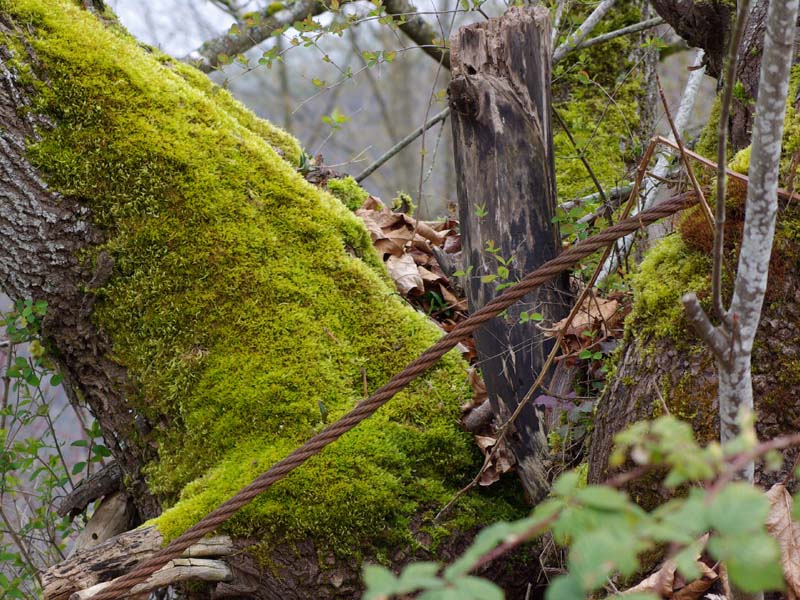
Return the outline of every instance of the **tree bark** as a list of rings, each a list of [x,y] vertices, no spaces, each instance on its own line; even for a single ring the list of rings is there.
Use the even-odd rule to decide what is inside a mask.
[[[736,13],[735,4],[724,0],[652,0],[652,5],[661,17],[691,46],[702,48],[706,51],[707,73],[718,80],[722,78],[724,61],[728,48],[731,26]],[[749,143],[758,91],[759,77],[767,11],[769,0],[755,0],[739,52],[736,81],[743,84],[731,111],[729,136],[733,151],[746,147]]]
[[[134,410],[125,410],[126,392],[130,386],[125,368],[109,358],[111,354],[110,340],[94,326],[90,318],[95,299],[92,290],[100,285],[103,276],[103,265],[82,264],[77,255],[87,245],[100,243],[104,236],[91,222],[89,212],[78,200],[52,192],[31,165],[26,154],[27,145],[40,139],[38,132],[51,126],[47,119],[36,115],[32,110],[24,87],[9,65],[13,55],[7,47],[0,49],[0,117],[4,125],[0,135],[0,165],[3,175],[0,185],[0,233],[5,241],[0,247],[0,285],[11,298],[34,298],[47,300],[49,309],[43,326],[58,352],[57,356],[71,401],[88,403],[106,436],[104,440],[129,479],[128,487],[143,518],[151,518],[160,513],[159,502],[149,493],[140,473],[140,467],[154,457],[153,449],[138,441],[150,423]],[[0,14],[0,32],[5,36],[14,35],[14,25]]]
[[[511,8],[502,18],[459,29],[451,41],[453,79],[449,86],[464,266],[469,273],[465,287],[471,311],[478,310],[497,295],[498,284],[514,281],[556,255],[560,246],[557,225],[553,225],[556,197],[551,125],[549,13],[541,7],[530,9]],[[548,351],[534,322],[519,319],[522,312],[542,314],[546,322],[554,322],[565,316],[568,287],[566,276],[554,283],[531,294],[501,317],[492,320],[474,335],[481,368],[495,414],[505,420],[517,407],[542,370]],[[510,445],[516,459],[518,472],[531,502],[542,500],[549,488],[545,464],[548,448],[541,417],[532,401],[528,403],[517,419]]]
[[[0,167],[0,234],[0,285],[13,299],[32,298],[49,302],[41,334],[67,381],[71,401],[89,405],[122,472],[122,487],[138,507],[138,520],[156,517],[160,536],[172,538],[320,428],[328,411],[334,419],[362,398],[362,372],[373,390],[441,335],[437,328],[395,297],[362,224],[336,200],[307,183],[294,169],[301,152],[296,141],[250,113],[196,70],[139,46],[126,33],[105,27],[71,1],[22,0],[3,4],[0,15]],[[236,553],[229,561],[234,580],[217,585],[216,596],[287,599],[353,597],[361,592],[360,561],[381,557],[399,566],[413,559],[450,559],[465,548],[489,506],[504,519],[518,515],[520,506],[502,495],[472,497],[469,512],[433,550],[428,528],[436,511],[464,485],[479,466],[470,437],[457,426],[465,364],[450,355],[407,392],[234,517]],[[79,553],[73,563],[102,574],[99,584],[119,576],[137,555],[131,550],[115,568]],[[491,565],[492,573],[509,584],[509,597],[524,596],[525,581],[502,574],[503,565]]]

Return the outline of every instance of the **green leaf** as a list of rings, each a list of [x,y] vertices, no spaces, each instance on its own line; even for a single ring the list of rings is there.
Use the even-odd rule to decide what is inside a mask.
[[[552,493],[557,496],[567,497],[572,496],[578,486],[580,479],[580,475],[575,471],[569,471],[562,474],[557,478],[552,487]]]
[[[363,578],[367,588],[364,598],[364,600],[376,600],[381,597],[392,593],[394,589],[397,579],[394,574],[383,566],[371,564],[366,564],[363,568]]]
[[[445,583],[437,575],[440,569],[440,565],[433,562],[422,562],[409,564],[403,571],[397,581],[393,591],[394,594],[406,594],[425,589],[438,589],[444,587]]]
[[[585,595],[579,581],[570,574],[565,576],[560,576],[553,580],[547,588],[545,595],[545,600],[585,600]]]
[[[459,591],[453,588],[444,588],[442,589],[426,591],[419,596],[417,600],[462,600]]]
[[[692,489],[685,500],[676,499],[669,502],[656,509],[653,514],[663,525],[677,532],[682,532],[687,537],[693,540],[704,533],[709,527],[708,516],[708,508],[705,503],[705,494],[701,490]],[[677,535],[674,540],[681,541]]]
[[[78,462],[73,466],[72,471],[72,475],[76,475],[81,472],[86,468],[86,462]]]
[[[579,537],[571,547],[569,555],[569,570],[572,575],[577,577],[585,590],[592,590],[603,584],[609,575],[618,570],[625,575],[633,574],[640,566],[636,555],[648,547],[647,542],[637,537],[639,533],[631,527],[618,526],[614,527],[604,527]]]
[[[461,593],[461,597],[465,600],[469,599],[480,600],[504,600],[504,595],[503,590],[490,581],[480,578],[471,576],[467,576],[460,579],[456,582],[455,589]]]
[[[609,487],[603,486],[590,486],[577,490],[575,498],[584,505],[598,509],[612,511],[620,511],[628,508],[632,505],[626,495],[619,491]]]
[[[495,274],[488,274],[490,275],[485,275],[481,277],[480,281],[485,284],[490,283],[497,279],[497,275]]]
[[[688,581],[692,581],[698,579],[701,573],[696,560],[702,549],[700,543],[696,542],[681,550],[673,559],[680,574]]]
[[[61,383],[63,379],[63,375],[61,373],[57,373],[52,376],[51,377],[49,382],[51,386],[55,387],[61,384]]]
[[[722,534],[733,535],[762,531],[769,511],[769,501],[763,493],[749,484],[742,482],[734,482],[723,489],[713,501],[708,510],[709,523],[715,530]]]
[[[106,446],[102,445],[96,445],[92,447],[92,451],[95,456],[102,457],[110,457],[111,453]]]
[[[84,440],[80,439],[82,440],[77,440],[72,442],[69,446],[76,447],[87,447],[89,444],[87,440]]]
[[[733,536],[712,536],[709,542],[709,551],[716,559],[725,561],[731,581],[744,592],[753,592],[769,590],[778,590],[783,588],[783,575],[780,563],[780,551],[776,540],[764,532],[758,533],[749,532]]]

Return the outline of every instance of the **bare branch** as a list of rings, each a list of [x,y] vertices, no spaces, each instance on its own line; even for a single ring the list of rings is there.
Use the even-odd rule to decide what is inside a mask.
[[[575,46],[574,50],[578,50],[588,48],[623,36],[632,34],[647,30],[662,24],[665,22],[662,18],[656,17],[623,28],[600,35],[585,41]]]
[[[576,49],[581,43],[591,32],[594,28],[611,9],[615,4],[617,0],[603,0],[571,36],[560,45],[553,53],[553,65],[561,60],[570,52]]]
[[[267,8],[262,14],[259,21],[250,26],[239,24],[239,33],[231,33],[227,32],[203,43],[199,48],[183,58],[184,61],[196,65],[202,72],[209,73],[220,65],[219,55],[235,56],[243,53],[272,36],[272,34],[296,22],[322,13],[328,10],[326,6],[317,0],[295,0],[284,9],[270,15]]]
[[[700,68],[691,72],[682,96],[674,121],[675,130],[680,134],[685,131],[698,94],[704,73],[704,69]],[[643,187],[644,197],[642,204],[644,209],[649,208],[656,199],[657,185],[657,179],[666,175],[671,167],[671,157],[669,153],[661,152],[658,157],[654,171],[654,177],[645,179]],[[616,259],[617,253],[613,253],[606,261],[598,281],[602,282],[617,269],[618,263]],[[630,235],[618,242],[620,249],[619,255],[625,256],[633,244],[634,236]],[[699,64],[703,59],[703,50],[697,50],[692,64]],[[635,208],[633,214],[639,212]]]
[[[701,339],[706,342],[718,360],[723,361],[727,359],[730,352],[730,343],[724,334],[714,326],[702,308],[698,299],[694,291],[683,295],[682,302],[686,312],[687,318],[690,324]]]
[[[416,13],[416,8],[407,0],[384,0],[384,8],[388,14],[403,17],[398,27],[424,51],[446,69],[450,70],[450,62],[449,51],[443,47],[444,42],[440,39],[434,27]]]
[[[208,73],[220,66],[220,55],[235,56],[243,53],[271,37],[274,33],[287,27],[298,21],[321,14],[329,10],[328,6],[318,0],[294,0],[283,9],[271,15],[266,8],[251,26],[238,22],[239,31],[235,33],[226,32],[205,42],[197,49],[182,59],[195,65],[202,71]],[[417,14],[414,6],[407,0],[386,0],[384,7],[387,13],[398,18],[399,28],[428,54],[449,70],[449,53],[444,49],[433,27]],[[344,0],[341,4],[350,1]]]
[[[448,107],[430,119],[423,125],[419,127],[395,145],[355,177],[356,182],[360,183],[389,160],[414,141],[426,130],[447,118],[450,112],[450,108]]]

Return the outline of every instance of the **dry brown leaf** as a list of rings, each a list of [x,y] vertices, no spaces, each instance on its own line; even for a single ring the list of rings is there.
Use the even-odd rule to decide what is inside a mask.
[[[390,256],[386,263],[387,268],[391,277],[401,294],[405,295],[422,293],[424,289],[424,283],[419,273],[418,268],[413,259],[414,258],[407,254],[402,256]]]
[[[497,442],[496,438],[476,435],[474,437],[479,447],[485,456],[485,462],[478,483],[481,487],[487,487],[498,481],[503,473],[510,471],[513,467],[515,461],[506,444],[503,441],[490,461],[490,456],[494,446]]]
[[[673,592],[673,587],[675,579],[676,567],[674,561],[667,561],[655,572],[635,586],[623,592],[623,594],[638,593],[653,593],[662,597],[671,597]]]
[[[370,235],[371,240],[374,242],[385,237],[381,228],[375,218],[375,213],[363,209],[359,209],[356,214],[364,223]]]
[[[395,242],[387,238],[381,238],[383,239],[373,240],[373,244],[375,248],[381,256],[389,255],[400,256],[404,255],[404,249],[402,245],[399,245]]]
[[[701,574],[701,578],[684,584],[683,578],[677,572],[677,566],[673,560],[668,560],[655,572],[634,587],[627,590],[622,594],[651,592],[665,598],[671,598],[675,600],[699,600],[720,576],[713,569],[700,560],[701,556],[699,553],[695,558],[695,563]],[[701,549],[705,547],[709,536],[705,534],[699,540]]]
[[[484,453],[496,444],[497,440],[495,437],[477,435],[474,438],[480,450]]]
[[[459,252],[461,249],[461,239],[459,235],[450,235],[445,239],[443,247],[444,251],[449,254],[453,254]]]
[[[584,331],[592,331],[599,330],[604,335],[608,335],[607,326],[611,327],[610,323],[616,321],[615,317],[619,308],[619,302],[615,300],[604,299],[590,294],[585,299],[580,309],[573,320],[567,334],[579,336]],[[548,328],[542,328],[550,337],[555,336],[564,325],[567,319],[562,319]]]
[[[439,287],[441,295],[449,307],[458,311],[465,311],[467,308],[467,302],[466,298],[460,299],[454,294],[444,285],[440,283]]]
[[[407,215],[403,214],[403,218],[410,231],[414,231],[424,238],[440,246],[443,241],[444,237],[441,233],[436,231],[426,223],[415,219]]]
[[[370,195],[365,201],[362,205],[361,209],[379,211],[387,210],[385,206],[380,199],[374,196]]]
[[[787,584],[787,600],[796,600],[800,594],[800,525],[791,519],[793,499],[783,484],[776,484],[766,493],[771,505],[771,509],[766,521],[767,530],[778,541],[781,551],[781,561],[785,580]]]
[[[437,283],[442,279],[442,277],[433,273],[424,267],[418,265],[418,271],[421,277],[424,282]]]

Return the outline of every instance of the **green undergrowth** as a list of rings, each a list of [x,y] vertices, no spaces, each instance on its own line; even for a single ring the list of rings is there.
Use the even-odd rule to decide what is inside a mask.
[[[127,432],[131,443],[155,445],[160,458],[145,467],[148,483],[167,509],[155,522],[167,540],[173,538],[324,426],[341,416],[363,398],[363,377],[372,392],[440,336],[439,330],[403,302],[389,285],[363,225],[334,197],[308,184],[295,170],[302,152],[293,137],[254,116],[200,73],[153,50],[137,46],[125,32],[101,26],[89,13],[63,0],[0,0],[38,59],[32,71],[16,60],[19,76],[28,86],[34,112],[48,115],[54,124],[28,152],[53,189],[81,201],[106,239],[80,256],[90,266],[102,251],[114,260],[114,276],[97,290],[93,320],[113,344],[113,361],[126,368],[132,385],[126,400],[154,427],[150,434]],[[349,553],[413,541],[411,529],[424,529],[432,512],[453,496],[480,464],[470,437],[458,428],[459,406],[467,393],[464,362],[452,352],[427,376],[418,380],[371,418],[272,488],[225,525],[226,532],[261,540],[265,546],[314,538],[320,548]],[[517,514],[516,501],[499,492],[471,495],[445,527],[463,529]],[[24,41],[7,35],[1,42],[22,57]]]
[[[576,151],[563,129],[556,121],[553,125],[557,187],[560,201],[595,193],[597,189],[580,157],[581,151],[606,191],[625,182],[627,168],[643,150],[643,142],[639,139],[640,117],[640,100],[645,92],[641,71],[630,58],[638,41],[638,36],[624,36],[600,45],[572,53],[555,68],[553,80],[553,104],[574,138],[580,151]],[[624,0],[591,32],[594,36],[639,22],[641,16],[637,1]],[[586,14],[570,11],[570,17],[577,23],[582,23]]]

